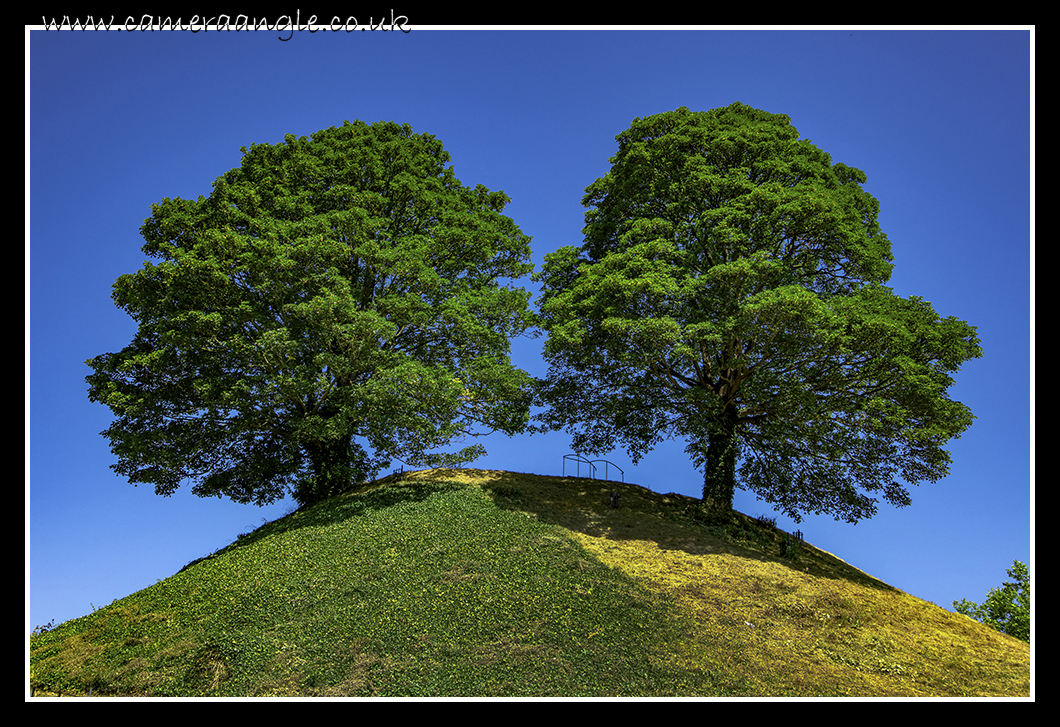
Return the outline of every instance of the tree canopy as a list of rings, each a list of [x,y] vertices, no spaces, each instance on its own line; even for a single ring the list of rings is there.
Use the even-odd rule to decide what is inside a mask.
[[[956,612],[966,615],[999,631],[1029,643],[1031,638],[1031,623],[1030,604],[1031,590],[1029,566],[1015,559],[1012,568],[1006,569],[1010,580],[1006,580],[999,588],[990,589],[985,600],[981,605],[965,599],[952,602]]]
[[[966,406],[947,397],[954,371],[981,353],[974,327],[954,318],[942,318],[921,298],[901,299],[885,286],[894,264],[889,240],[878,226],[879,202],[864,190],[865,173],[838,162],[799,135],[788,117],[738,104],[699,113],[683,108],[636,120],[620,135],[609,172],[586,188],[584,242],[549,254],[535,279],[543,285],[540,304],[549,374],[537,387],[543,427],[571,433],[575,452],[598,455],[622,445],[634,462],[665,439],[683,438],[693,463],[704,472],[703,498],[730,507],[737,486],[750,490],[797,520],[805,513],[829,513],[850,522],[874,515],[878,496],[899,507],[911,502],[905,484],[937,480],[947,474],[950,458],[943,445],[969,427],[974,417]]]
[[[123,350],[90,358],[89,397],[110,407],[116,418],[105,434],[119,460],[112,468],[134,483],[149,483],[166,496],[190,479],[195,494],[265,504],[292,492],[303,505],[335,494],[398,460],[411,465],[455,465],[483,454],[481,444],[439,452],[466,437],[498,430],[513,434],[527,427],[531,378],[509,361],[510,338],[526,333],[533,323],[526,292],[511,283],[531,272],[529,240],[502,211],[510,199],[502,192],[461,185],[439,140],[403,124],[356,122],[243,150],[241,165],[216,179],[209,197],[162,199],[142,225],[143,252],[156,261],[115,281],[112,299],[139,324],[134,338]]]

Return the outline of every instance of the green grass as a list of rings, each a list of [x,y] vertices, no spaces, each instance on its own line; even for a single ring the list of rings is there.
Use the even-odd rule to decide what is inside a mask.
[[[1028,696],[1030,646],[892,588],[805,542],[794,553],[783,550],[784,534],[749,517],[707,515],[688,497],[659,495],[634,485],[621,485],[621,508],[609,508],[610,484],[598,481],[470,470],[420,472],[296,512],[264,526],[165,580],[85,616],[31,637],[31,691],[40,695],[183,696],[459,696]]]

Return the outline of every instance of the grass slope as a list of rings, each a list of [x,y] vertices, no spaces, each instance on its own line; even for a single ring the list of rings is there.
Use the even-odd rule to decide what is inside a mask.
[[[263,526],[169,578],[90,614],[30,637],[30,689],[37,695],[204,696],[1030,696],[1029,645],[892,588],[808,543],[785,548],[785,533],[743,515],[709,516],[692,498],[654,493],[637,485],[479,470],[437,470],[409,474],[297,512]],[[620,494],[618,509],[610,506],[612,488]]]

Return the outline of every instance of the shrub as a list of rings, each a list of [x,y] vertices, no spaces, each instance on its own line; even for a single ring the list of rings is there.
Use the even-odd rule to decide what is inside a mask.
[[[955,610],[999,631],[1029,643],[1030,639],[1030,579],[1028,566],[1016,560],[1012,568],[1006,570],[1012,581],[1007,581],[999,588],[992,589],[988,592],[986,601],[982,605],[963,599],[952,602]]]

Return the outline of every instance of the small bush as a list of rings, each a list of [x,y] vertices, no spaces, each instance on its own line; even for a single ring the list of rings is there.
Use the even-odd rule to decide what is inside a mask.
[[[764,515],[760,515],[755,518],[756,523],[762,528],[770,530],[776,530],[776,518]]]

